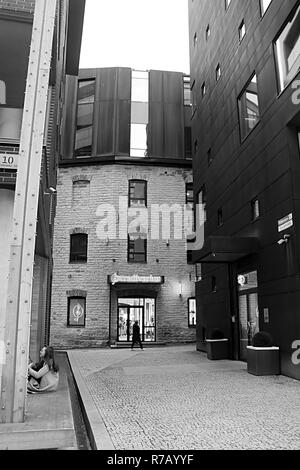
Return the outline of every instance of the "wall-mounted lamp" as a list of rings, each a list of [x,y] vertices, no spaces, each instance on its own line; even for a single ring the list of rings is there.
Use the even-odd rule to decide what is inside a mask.
[[[283,243],[288,243],[290,238],[290,235],[289,234],[285,234],[283,238],[283,239],[278,240],[277,244],[280,245],[285,244]]]
[[[55,188],[51,187],[50,188],[49,186],[48,191],[44,191],[44,194],[51,195],[55,194],[57,191]]]
[[[168,248],[170,244],[170,240],[168,238],[166,241],[166,245]]]
[[[179,285],[179,297],[182,298],[182,282],[180,282]]]

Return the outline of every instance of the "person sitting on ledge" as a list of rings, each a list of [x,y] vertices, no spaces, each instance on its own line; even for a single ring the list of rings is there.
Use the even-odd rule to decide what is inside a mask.
[[[41,363],[41,368],[37,371],[33,369],[34,363],[29,364],[28,369],[28,373],[30,377],[27,384],[27,389],[29,393],[37,393],[55,391],[57,390],[59,379],[58,365],[55,363],[54,354],[54,349],[50,346],[41,348],[43,349],[40,351]]]

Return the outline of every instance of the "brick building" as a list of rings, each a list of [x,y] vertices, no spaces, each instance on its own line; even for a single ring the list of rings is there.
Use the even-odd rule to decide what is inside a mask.
[[[201,205],[204,224],[204,245],[195,253],[194,261],[202,264],[202,280],[196,284],[197,316],[197,349],[205,350],[207,329],[220,328],[230,341],[231,358],[246,360],[246,349],[256,331],[263,330],[272,334],[275,345],[280,346],[281,370],[283,374],[300,379],[300,372],[296,351],[300,344],[299,297],[300,293],[299,208],[299,178],[300,166],[299,143],[300,116],[299,99],[300,35],[300,2],[295,0],[189,0],[190,29],[191,84],[193,95],[192,138],[193,146],[194,186],[196,202]]]
[[[57,5],[52,53],[52,62],[48,92],[47,118],[45,127],[42,164],[40,181],[38,215],[37,220],[31,318],[30,355],[33,360],[38,360],[40,347],[48,342],[49,334],[50,302],[51,288],[53,222],[55,211],[55,194],[48,189],[56,187],[57,153],[57,131],[61,113],[61,96],[65,74],[77,73],[78,69],[81,35],[85,1],[81,0],[60,0]],[[0,1],[0,165],[0,331],[0,341],[4,336],[7,283],[9,264],[10,231],[14,206],[15,186],[19,156],[19,149],[27,72],[30,49],[35,1],[20,0]]]
[[[107,344],[128,343],[131,339],[133,320],[139,321],[143,341],[151,343],[195,341],[194,267],[190,262],[187,239],[183,224],[184,216],[190,220],[193,199],[191,162],[189,77],[180,73],[156,71],[144,72],[123,68],[83,69],[77,78],[68,76],[65,101],[57,189],[58,198],[55,225],[53,287],[51,322],[51,343],[56,347],[99,347]],[[155,213],[165,203],[166,214]]]

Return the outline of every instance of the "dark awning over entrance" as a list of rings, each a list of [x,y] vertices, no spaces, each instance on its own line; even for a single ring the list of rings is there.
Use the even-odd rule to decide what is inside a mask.
[[[230,263],[238,260],[251,254],[257,253],[259,246],[258,239],[253,237],[233,237],[211,236],[206,239],[203,248],[200,250],[193,252],[193,263]]]

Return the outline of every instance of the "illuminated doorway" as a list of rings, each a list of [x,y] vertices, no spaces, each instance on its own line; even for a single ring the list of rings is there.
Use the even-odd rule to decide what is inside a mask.
[[[140,326],[141,340],[144,342],[154,342],[156,338],[155,311],[155,298],[118,298],[118,341],[123,341],[128,342],[132,341],[132,328],[135,321],[137,320]]]

